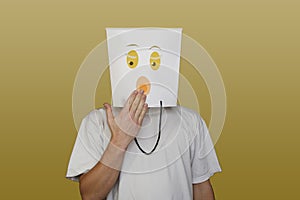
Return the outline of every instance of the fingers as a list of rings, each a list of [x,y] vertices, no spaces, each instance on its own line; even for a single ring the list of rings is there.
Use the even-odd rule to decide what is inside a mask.
[[[102,104],[104,105],[106,112],[107,120],[109,124],[111,124],[114,118],[111,107],[111,105],[107,103]]]
[[[134,90],[128,98],[125,105],[123,109],[124,112],[128,112],[129,110],[129,113],[128,113],[133,121],[137,124],[140,125],[142,121],[147,110],[148,105],[146,103],[145,105],[146,99],[146,95],[145,95],[143,90]]]
[[[125,104],[124,108],[128,110],[129,110],[135,98],[138,93],[137,89],[136,91],[135,89],[128,98]]]
[[[134,100],[129,110],[130,110],[130,113],[133,118],[134,118],[136,111],[140,103],[141,99],[143,95],[144,90],[143,92],[143,90],[139,90],[137,95],[136,95]]]
[[[148,106],[145,102],[143,106],[143,107],[138,119],[138,125],[141,125],[144,118],[145,114],[146,113],[148,109]]]
[[[134,121],[138,122],[139,117],[143,109],[146,99],[146,95],[143,94],[141,98],[138,106],[135,113],[134,114]]]

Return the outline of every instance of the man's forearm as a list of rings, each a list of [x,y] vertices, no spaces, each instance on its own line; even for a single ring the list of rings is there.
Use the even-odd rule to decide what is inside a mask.
[[[94,200],[105,199],[108,194],[116,182],[118,178],[124,157],[125,151],[120,149],[111,143],[110,142],[103,155],[101,159],[88,173],[81,175],[80,180],[80,192],[83,200]]]
[[[208,180],[202,183],[197,184],[193,184],[193,200],[215,200],[213,189],[211,185],[210,180]]]

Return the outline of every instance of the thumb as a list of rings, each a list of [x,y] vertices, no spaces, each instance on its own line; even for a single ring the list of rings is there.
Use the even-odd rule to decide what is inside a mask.
[[[109,124],[111,124],[111,123],[114,118],[112,111],[111,105],[107,103],[102,104],[104,105],[106,112],[107,119]]]

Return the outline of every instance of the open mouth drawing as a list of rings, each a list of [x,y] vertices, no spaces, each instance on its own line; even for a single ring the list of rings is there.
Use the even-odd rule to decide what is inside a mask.
[[[143,90],[146,95],[148,95],[150,92],[151,87],[151,83],[150,83],[149,79],[144,76],[142,76],[138,78],[136,84],[136,89],[140,89]]]

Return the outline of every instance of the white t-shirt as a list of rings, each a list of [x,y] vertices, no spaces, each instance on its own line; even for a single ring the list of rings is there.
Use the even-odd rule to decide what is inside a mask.
[[[107,200],[127,200],[136,199],[151,200],[155,199],[174,200],[189,200],[193,199],[192,184],[200,183],[206,181],[215,173],[221,171],[219,163],[205,122],[198,113],[180,106],[169,108],[163,108],[161,123],[161,137],[158,145],[155,151],[150,155],[143,154],[138,148],[134,141],[130,143],[125,154],[121,172],[118,180],[108,195]],[[72,180],[78,181],[78,176],[89,171],[100,159],[109,142],[111,133],[107,123],[105,109],[93,109],[82,121],[69,163],[66,177]],[[137,137],[140,146],[147,152],[151,151],[157,140],[160,108],[150,108],[145,116],[142,127]],[[117,115],[121,108],[113,108],[114,115]]]

